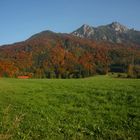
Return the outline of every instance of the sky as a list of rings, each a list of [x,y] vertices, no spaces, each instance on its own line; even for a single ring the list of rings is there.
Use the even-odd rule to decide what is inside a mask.
[[[115,21],[119,22],[127,27],[137,29],[135,30],[140,30],[140,0],[0,0],[0,45],[13,43],[25,40],[34,34],[46,30],[50,30],[56,32],[63,32],[68,33],[73,31],[78,28],[84,24],[88,24],[95,27],[102,25],[109,24]]]

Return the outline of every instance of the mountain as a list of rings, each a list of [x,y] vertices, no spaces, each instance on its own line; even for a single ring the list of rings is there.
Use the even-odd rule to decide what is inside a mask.
[[[60,33],[56,33],[48,30],[36,34],[32,36],[28,39],[24,41],[2,46],[0,48],[0,77],[15,77],[20,76],[27,75],[34,78],[69,78],[73,77],[75,78],[91,76],[97,74],[105,74],[109,71],[114,72],[126,72],[129,65],[131,64],[140,65],[140,45],[132,43],[129,44],[125,43],[113,43],[109,41],[98,41],[91,39],[87,39],[92,35],[95,30],[91,27],[87,25],[84,25],[80,33],[85,35],[78,37],[72,34]],[[119,27],[108,25],[108,28],[113,28],[119,32],[128,32],[129,29],[123,27]]]
[[[93,27],[85,24],[78,29],[72,32],[71,34],[75,36],[79,36],[78,37],[90,39],[98,41],[108,41],[114,43],[131,43],[140,44],[140,31],[135,31],[134,29],[130,29],[126,27],[118,22],[113,22],[110,24],[97,27]]]

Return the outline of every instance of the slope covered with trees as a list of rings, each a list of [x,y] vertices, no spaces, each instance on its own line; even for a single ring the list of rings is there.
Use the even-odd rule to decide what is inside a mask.
[[[75,78],[91,76],[97,74],[105,74],[110,71],[115,72],[124,72],[128,71],[128,67],[131,65],[140,65],[140,46],[133,44],[117,44],[105,42],[97,42],[86,39],[73,36],[74,35],[56,33],[49,31],[45,31],[31,37],[28,40],[10,45],[0,46],[0,76],[12,77],[16,77],[22,75],[27,75],[31,77],[40,78]]]

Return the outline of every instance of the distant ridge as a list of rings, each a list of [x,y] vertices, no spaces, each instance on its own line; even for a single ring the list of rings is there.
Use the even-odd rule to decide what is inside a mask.
[[[26,40],[24,41],[2,46],[0,48],[0,77],[18,77],[20,76],[24,77],[26,76],[36,78],[78,78],[92,76],[98,74],[106,74],[109,72],[127,72],[131,65],[136,65],[139,69],[140,63],[140,46],[139,42],[140,40],[139,31],[135,31],[124,26],[117,22],[113,22],[113,23],[95,28],[86,24],[85,23],[82,27],[70,34],[62,33],[56,33],[48,30],[35,34]]]
[[[86,24],[83,25],[79,28],[71,33],[72,35],[77,36],[82,38],[86,38],[98,41],[108,41],[114,43],[133,43],[140,44],[140,31],[137,31],[133,29],[130,29],[118,22],[112,22],[111,24],[99,26],[97,27],[93,27]]]

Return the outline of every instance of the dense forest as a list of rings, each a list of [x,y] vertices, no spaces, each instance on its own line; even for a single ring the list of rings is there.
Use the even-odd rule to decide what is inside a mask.
[[[71,35],[67,34],[54,33],[50,31],[45,31],[31,37],[28,40],[10,45],[0,46],[0,77],[16,77],[24,75],[34,78],[76,78],[92,76],[98,74],[106,74],[109,72],[127,72],[129,76],[136,75],[136,77],[140,77],[140,46],[133,44],[120,44],[105,42],[98,42],[86,39],[79,38]]]

